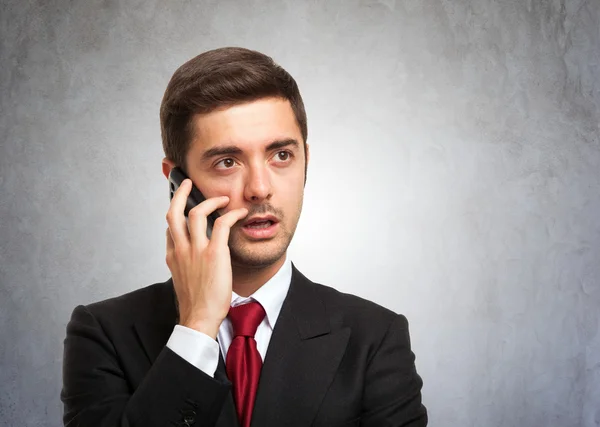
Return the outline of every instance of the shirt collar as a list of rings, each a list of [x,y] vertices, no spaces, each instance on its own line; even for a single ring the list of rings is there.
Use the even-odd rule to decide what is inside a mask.
[[[251,295],[247,297],[240,296],[233,291],[232,294],[231,306],[236,306],[244,304],[251,300],[258,301],[265,310],[267,320],[273,330],[291,283],[292,271],[291,261],[286,254],[286,258],[283,264],[274,276]]]

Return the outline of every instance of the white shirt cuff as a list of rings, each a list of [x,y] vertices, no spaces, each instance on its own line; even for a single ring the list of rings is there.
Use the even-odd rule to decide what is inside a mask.
[[[181,325],[176,325],[167,343],[167,347],[191,364],[195,366],[213,378],[218,365],[219,355],[219,346],[216,340],[203,333]]]

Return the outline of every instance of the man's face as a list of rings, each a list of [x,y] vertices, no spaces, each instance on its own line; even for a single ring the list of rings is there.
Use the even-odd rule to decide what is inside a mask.
[[[304,184],[305,160],[302,136],[289,101],[277,98],[266,98],[214,111],[194,118],[194,136],[186,159],[188,175],[206,198],[227,195],[230,201],[221,214],[233,209],[245,207],[249,212],[247,217],[237,223],[231,230],[229,245],[233,265],[260,267],[271,265],[283,257],[294,234],[302,208]],[[273,221],[247,223],[254,217],[261,219],[269,216],[275,217]]]

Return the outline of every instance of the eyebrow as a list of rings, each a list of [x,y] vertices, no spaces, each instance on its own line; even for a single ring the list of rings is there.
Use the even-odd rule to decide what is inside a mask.
[[[237,155],[242,154],[242,150],[238,147],[234,145],[228,145],[224,146],[214,147],[205,151],[202,156],[202,160],[207,160],[217,156],[226,155]],[[273,141],[266,147],[265,151],[270,151],[286,147],[291,146],[298,149],[300,145],[296,139],[289,139],[277,140]]]

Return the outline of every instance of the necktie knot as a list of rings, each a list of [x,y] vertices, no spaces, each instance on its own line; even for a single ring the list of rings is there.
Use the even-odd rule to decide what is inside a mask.
[[[258,302],[252,301],[252,302],[234,307],[230,307],[228,316],[231,321],[233,329],[233,337],[241,336],[254,337],[256,333],[257,328],[264,318],[266,314],[263,307]]]

